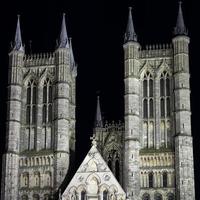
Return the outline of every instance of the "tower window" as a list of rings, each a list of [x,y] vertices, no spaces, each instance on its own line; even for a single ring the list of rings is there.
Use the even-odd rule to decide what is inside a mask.
[[[142,200],[150,200],[150,195],[146,193],[142,196]]]
[[[143,117],[146,118],[148,117],[148,110],[147,99],[144,99],[143,104]]]
[[[149,173],[149,188],[153,188],[153,173],[151,173],[153,172]]]
[[[81,193],[81,200],[86,200],[86,193],[87,192],[83,191]]]
[[[119,160],[116,160],[115,163],[115,175],[117,180],[119,181],[120,179],[120,167]]]
[[[103,192],[103,200],[108,200],[108,192],[109,191],[105,190]]]
[[[163,174],[163,187],[167,187],[167,173],[165,171]]]
[[[155,200],[162,200],[162,195],[158,193],[156,193],[154,197]]]

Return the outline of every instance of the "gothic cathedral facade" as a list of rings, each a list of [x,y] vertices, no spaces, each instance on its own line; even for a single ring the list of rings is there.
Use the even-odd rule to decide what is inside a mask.
[[[123,48],[124,52],[124,122],[114,123],[106,123],[102,120],[99,96],[97,102],[96,120],[94,130],[93,144],[91,149],[70,182],[66,186],[61,192],[60,186],[68,175],[69,166],[73,165],[72,161],[75,153],[75,133],[76,83],[77,67],[74,59],[71,41],[68,39],[64,14],[63,17],[59,43],[54,53],[26,56],[22,42],[19,19],[18,19],[14,46],[9,55],[9,72],[6,152],[3,156],[2,189],[1,200],[26,200],[31,199],[35,200],[44,199],[81,200],[89,199],[94,200],[123,200],[127,199],[134,200],[195,200],[193,156],[193,149],[191,129],[189,54],[189,44],[190,40],[184,22],[181,4],[179,4],[178,16],[173,38],[171,44],[161,45],[152,45],[142,48],[137,38],[133,23],[131,7],[129,10],[128,21]],[[59,198],[53,195],[59,190]]]

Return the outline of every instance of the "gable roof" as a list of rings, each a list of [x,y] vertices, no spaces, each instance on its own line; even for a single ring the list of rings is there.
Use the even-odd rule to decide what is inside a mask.
[[[65,190],[62,195],[62,200],[66,200],[70,199],[71,196],[75,194],[81,194],[82,191],[85,191],[87,195],[94,195],[96,194],[95,187],[97,187],[98,193],[98,195],[103,193],[104,190],[107,190],[111,195],[115,195],[116,199],[117,200],[124,200],[126,199],[126,195],[124,191],[111,171],[101,155],[97,149],[95,144],[93,142],[93,145],[80,166],[74,176]]]

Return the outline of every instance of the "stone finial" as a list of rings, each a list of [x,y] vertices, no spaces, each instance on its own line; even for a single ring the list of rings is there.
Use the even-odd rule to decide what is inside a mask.
[[[182,3],[183,2],[179,1],[179,9],[177,18],[176,27],[174,29],[174,34],[177,35],[186,35],[188,34],[184,21],[182,9]]]
[[[133,23],[132,14],[132,7],[129,7],[129,13],[127,26],[125,36],[125,43],[130,41],[134,41],[137,42],[137,36],[135,32]]]
[[[17,15],[18,19],[17,20],[17,25],[16,29],[15,38],[13,50],[20,51],[24,51],[24,48],[22,44],[21,30],[20,25],[20,15]]]
[[[69,47],[68,40],[67,32],[66,25],[65,17],[65,13],[63,13],[63,17],[62,22],[60,36],[59,43],[58,47],[59,45],[59,48],[68,48]]]

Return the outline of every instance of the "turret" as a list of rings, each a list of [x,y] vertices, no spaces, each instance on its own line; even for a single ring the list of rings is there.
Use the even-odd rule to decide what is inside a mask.
[[[24,52],[24,48],[22,44],[22,41],[20,25],[20,19],[18,15],[16,31],[15,36],[14,46],[9,55],[9,67],[8,90],[7,112],[6,133],[6,152],[3,156],[3,166],[7,167],[3,167],[2,180],[2,188],[1,195],[2,193],[1,200],[14,199],[18,199],[18,166],[19,160],[20,142],[21,120],[21,113],[22,79],[23,77],[22,72]]]
[[[181,200],[190,199],[190,200],[195,199],[194,186],[193,156],[193,148],[191,132],[191,119],[190,96],[190,85],[189,80],[190,76],[189,69],[189,44],[190,40],[187,34],[187,31],[184,22],[181,4],[180,1],[176,26],[174,30],[174,37],[172,41],[173,42],[174,64],[174,98],[175,104],[174,104],[175,138],[175,152],[176,186],[176,198]]]
[[[139,61],[139,51],[140,45],[137,41],[137,36],[134,29],[131,8],[129,8],[129,12],[128,21],[127,27],[125,35],[125,41],[123,46],[124,50],[124,77],[125,91],[124,95],[125,103],[125,133],[124,138],[125,144],[124,151],[125,149],[124,158],[124,165],[123,169],[124,176],[123,185],[126,192],[131,200],[137,200],[139,195],[140,189],[140,180],[139,157],[139,151],[140,147],[139,134],[140,123],[139,114],[139,91],[140,85],[138,73],[140,64]]]
[[[55,114],[54,118],[56,139],[55,142],[55,154],[56,158],[55,165],[55,190],[61,184],[67,173],[69,165],[69,157],[70,151],[69,147],[70,135],[69,131],[70,119],[69,111],[70,105],[70,93],[69,95],[70,87],[70,58],[69,43],[67,34],[65,18],[65,13],[63,16],[60,35],[58,48],[55,52],[56,56],[56,80],[55,91],[56,91],[54,103],[55,107]]]

